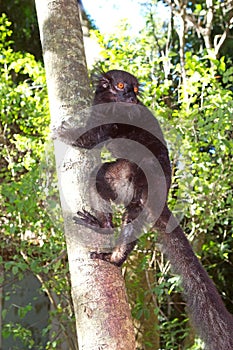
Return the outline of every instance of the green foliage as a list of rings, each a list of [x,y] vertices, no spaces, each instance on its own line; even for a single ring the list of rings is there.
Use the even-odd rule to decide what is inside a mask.
[[[14,42],[13,46],[15,51],[29,52],[33,54],[38,59],[42,59],[42,51],[40,42],[39,37],[39,30],[38,26],[35,6],[35,2],[31,0],[9,0],[7,1],[0,1],[0,13],[6,13],[11,23],[10,29],[12,30],[12,38]]]
[[[185,63],[186,80],[182,81],[178,50],[179,46],[178,37],[172,27],[171,38],[166,38],[167,24],[153,17],[153,5],[145,13],[146,27],[139,35],[133,37],[128,26],[124,22],[117,33],[104,37],[96,30],[91,35],[96,38],[101,46],[103,59],[97,66],[102,69],[124,69],[136,75],[141,82],[141,100],[152,109],[162,125],[169,147],[173,169],[173,181],[169,200],[171,208],[178,216],[195,249],[220,291],[224,291],[223,297],[230,311],[232,311],[232,251],[233,243],[232,220],[232,175],[232,114],[233,110],[232,93],[232,68],[230,59],[222,57],[218,59],[206,55],[205,51],[200,49],[201,41],[191,29],[186,35],[187,41]],[[75,338],[74,323],[64,239],[63,239],[51,145],[47,142],[49,118],[44,69],[31,55],[12,51],[11,32],[6,15],[0,19],[0,71],[0,145],[1,149],[0,170],[0,199],[2,210],[0,234],[1,259],[6,273],[10,272],[21,280],[28,269],[41,279],[42,289],[51,297],[55,309],[51,316],[57,320],[64,339]],[[125,267],[128,290],[138,338],[143,337],[139,342],[138,349],[156,348],[177,350],[181,348],[193,350],[202,350],[203,346],[199,339],[195,339],[185,313],[185,305],[180,295],[179,280],[169,271],[169,265],[156,248],[156,237],[149,233],[141,238],[138,249]],[[13,335],[21,337],[26,349],[33,346],[33,338],[29,330],[18,324],[6,324],[3,336]],[[59,340],[49,325],[43,332],[53,334],[45,349],[56,349],[59,345]],[[187,4],[197,17],[205,8],[205,2],[194,3]],[[18,309],[22,318],[29,310],[30,304]],[[221,14],[218,9],[215,23],[220,23]],[[74,343],[69,343],[71,349],[75,348]],[[3,310],[4,317],[8,310]]]
[[[40,63],[37,63],[31,55],[13,51],[8,42],[4,47],[4,42],[2,42],[3,47],[0,59],[1,80],[0,83],[0,106],[1,122],[0,126],[1,136],[1,152],[2,156],[1,160],[0,181],[1,198],[5,199],[3,206],[4,208],[4,218],[2,221],[2,229],[6,229],[4,235],[13,235],[19,238],[26,230],[33,229],[34,234],[39,233],[42,229],[39,206],[40,164],[43,160],[45,143],[48,135],[49,125],[49,118],[47,96],[44,71]],[[3,26],[9,27],[9,23],[4,15],[1,20]],[[32,217],[34,217],[34,223],[30,222]]]
[[[11,335],[13,335],[13,338],[16,339],[20,339],[20,342],[21,340],[23,346],[28,349],[32,349],[34,344],[34,342],[32,338],[32,332],[28,329],[24,328],[21,324],[15,324],[9,323],[5,325],[4,325],[2,330],[2,334],[3,338],[7,338]],[[13,348],[17,350],[15,347]]]
[[[0,19],[0,54],[0,150],[1,154],[0,163],[0,204],[1,208],[0,227],[0,237],[1,263],[4,269],[6,279],[13,275],[16,280],[22,280],[27,271],[31,271],[41,282],[41,289],[49,296],[54,308],[52,317],[57,319],[63,339],[75,331],[72,302],[71,301],[68,268],[59,202],[52,144],[48,142],[50,120],[49,116],[48,101],[44,68],[31,54],[13,51],[12,42],[8,39],[12,33],[9,29],[10,23],[4,14]],[[12,323],[4,324],[3,336],[7,337],[11,335],[16,339],[21,339],[24,348],[32,348],[34,344],[33,332],[24,324],[31,307],[30,303],[24,307],[17,305],[19,319],[23,320],[22,324]],[[11,298],[17,292],[17,285],[12,282],[10,292],[4,294],[5,300]],[[54,343],[59,344],[59,332],[49,339]],[[3,315],[7,313],[7,310],[3,310]],[[48,349],[52,347],[48,344]]]

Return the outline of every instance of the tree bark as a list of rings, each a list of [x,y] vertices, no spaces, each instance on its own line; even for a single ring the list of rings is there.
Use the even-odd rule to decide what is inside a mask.
[[[72,295],[75,312],[79,349],[102,349],[135,349],[135,340],[129,305],[127,299],[123,278],[118,268],[104,261],[98,261],[90,259],[90,250],[95,249],[102,237],[96,233],[90,234],[89,230],[84,227],[80,228],[74,223],[73,218],[78,210],[82,210],[88,191],[88,179],[93,168],[93,163],[97,157],[95,152],[80,151],[61,141],[59,137],[65,126],[74,127],[85,122],[85,113],[81,112],[90,105],[90,92],[78,6],[76,0],[36,0],[37,13],[40,31],[47,81],[51,115],[51,127],[55,140],[55,153],[59,182],[59,188],[65,228],[65,234],[67,246],[72,289]]]

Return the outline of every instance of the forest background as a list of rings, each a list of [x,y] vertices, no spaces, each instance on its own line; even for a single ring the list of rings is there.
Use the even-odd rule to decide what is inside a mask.
[[[168,203],[179,219],[195,251],[215,283],[229,311],[233,313],[233,298],[232,283],[233,277],[232,186],[233,182],[232,159],[233,66],[233,6],[232,1],[199,1],[195,2],[165,0],[163,5],[170,9],[170,17],[165,21],[158,17],[156,10],[157,1],[148,1],[143,3],[145,26],[137,36],[133,36],[126,22],[122,22],[116,32],[103,36],[83,11],[83,24],[100,48],[100,60],[90,70],[90,74],[103,69],[123,69],[135,74],[142,84],[141,99],[154,113],[162,125],[169,147],[173,171],[173,182]],[[19,1],[0,1],[0,52],[1,85],[0,94],[0,145],[1,149],[0,168],[0,182],[1,226],[0,230],[1,268],[4,272],[1,276],[2,289],[8,274],[11,278],[11,290],[17,290],[17,282],[29,271],[38,278],[53,307],[48,325],[43,332],[51,335],[46,344],[35,344],[34,332],[22,322],[33,309],[30,303],[16,307],[20,322],[3,322],[9,310],[2,309],[3,328],[2,333],[4,339],[13,334],[26,348],[49,349],[59,349],[61,339],[69,344],[69,349],[77,349],[73,307],[71,298],[69,273],[53,156],[52,144],[49,140],[49,114],[45,75],[34,4],[32,0]],[[154,235],[148,234],[142,237],[138,246],[123,268],[136,331],[138,349],[202,349],[202,343],[195,337],[187,316],[178,277],[172,274],[169,264],[159,252]],[[58,331],[51,333],[53,320],[57,319]],[[10,293],[3,298],[10,298]]]

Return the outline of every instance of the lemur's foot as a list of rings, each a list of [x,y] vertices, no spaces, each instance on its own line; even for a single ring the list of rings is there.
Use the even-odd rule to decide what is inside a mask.
[[[129,243],[120,245],[115,247],[112,253],[102,253],[92,252],[90,253],[90,257],[93,259],[98,259],[106,261],[116,266],[121,267],[124,262],[127,258],[128,254],[132,251],[135,246],[137,242],[137,240],[136,240]]]

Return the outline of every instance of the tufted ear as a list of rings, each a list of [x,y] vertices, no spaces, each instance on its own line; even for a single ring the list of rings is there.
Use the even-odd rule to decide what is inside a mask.
[[[95,67],[95,71],[94,72],[92,71],[90,75],[90,78],[92,86],[95,87],[98,85],[101,79],[106,73],[101,66],[97,66],[99,67]]]
[[[106,76],[102,76],[99,80],[99,86],[100,84],[103,88],[107,88],[109,85],[110,81]]]
[[[107,73],[102,71],[102,72],[92,75],[91,78],[92,85],[97,87],[98,88],[103,87],[104,89],[108,87],[111,81],[110,77],[107,76]]]

